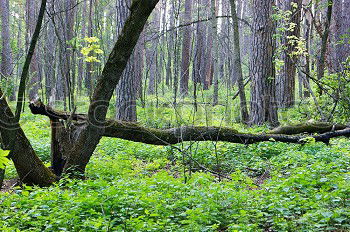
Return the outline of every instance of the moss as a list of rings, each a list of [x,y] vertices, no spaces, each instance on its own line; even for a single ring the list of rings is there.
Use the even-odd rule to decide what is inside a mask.
[[[285,134],[290,135],[294,134],[307,133],[323,133],[328,132],[333,130],[339,130],[344,129],[347,127],[345,125],[328,123],[324,122],[306,122],[306,123],[294,125],[290,125],[276,128],[268,133],[271,134]]]

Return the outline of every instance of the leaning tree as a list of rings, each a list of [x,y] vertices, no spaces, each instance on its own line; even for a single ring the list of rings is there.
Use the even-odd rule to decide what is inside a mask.
[[[138,0],[133,2],[130,8],[130,14],[106,63],[102,73],[98,80],[89,108],[86,123],[74,131],[74,145],[69,149],[67,158],[64,167],[64,171],[71,174],[84,173],[86,166],[105,130],[104,123],[106,117],[108,106],[114,90],[119,81],[146,22],[148,18],[158,1],[159,0]],[[28,140],[18,122],[19,116],[19,111],[14,115],[0,89],[0,130],[3,146],[11,150],[10,157],[13,161],[20,178],[24,183],[41,185],[42,186],[49,185],[57,179],[55,174],[43,165]],[[46,6],[46,0],[43,0],[38,18],[36,30],[33,35],[33,39],[37,40]],[[28,52],[29,56],[33,56],[36,41],[32,42]],[[24,88],[28,70],[22,73],[21,86]],[[22,92],[20,87],[18,101],[20,106],[23,99]],[[29,66],[31,59],[27,59],[24,67]]]

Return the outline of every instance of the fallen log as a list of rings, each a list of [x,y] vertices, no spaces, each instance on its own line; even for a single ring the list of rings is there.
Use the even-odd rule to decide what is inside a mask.
[[[281,126],[276,128],[269,132],[269,134],[282,134],[291,135],[305,133],[313,134],[314,133],[323,133],[340,130],[346,129],[348,127],[345,125],[336,123],[318,122],[306,122],[306,123],[294,125]]]
[[[157,145],[168,145],[175,144],[186,141],[218,141],[243,144],[250,144],[267,141],[271,141],[302,144],[306,142],[308,138],[312,138],[317,142],[321,142],[329,144],[331,138],[343,136],[350,137],[350,128],[346,128],[341,130],[332,131],[317,135],[295,135],[273,134],[257,134],[241,133],[236,130],[231,128],[217,127],[191,126],[185,126],[177,128],[161,129],[147,128],[137,123],[112,120],[108,120],[101,125],[101,130],[104,130],[103,136],[108,137],[119,138],[131,141]],[[75,121],[70,124],[76,128],[70,131],[78,131],[89,123],[86,116],[82,114],[72,114],[65,112],[55,110],[40,103],[30,103],[30,108],[33,114],[38,114],[47,116],[51,119],[59,119],[66,120],[71,119]]]

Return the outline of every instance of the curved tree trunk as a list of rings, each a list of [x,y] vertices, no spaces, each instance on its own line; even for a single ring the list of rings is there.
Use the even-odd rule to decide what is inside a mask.
[[[19,124],[15,122],[15,118],[5,98],[1,98],[0,101],[0,132],[3,144],[5,149],[10,149],[11,145],[11,141],[16,141],[11,149],[10,157],[14,164],[21,181],[27,184],[33,184],[43,186],[48,186],[56,180],[56,176],[46,167],[38,157],[24,133]],[[0,89],[0,97],[3,93]]]
[[[116,86],[120,80],[124,70],[148,18],[158,1],[159,0],[137,0],[131,6],[131,12],[118,39],[98,80],[89,108],[88,116],[89,124],[85,125],[80,133],[77,137],[75,144],[65,166],[65,172],[73,174],[82,174],[85,172],[85,168],[91,157],[104,132],[103,126],[106,116],[110,100]]]

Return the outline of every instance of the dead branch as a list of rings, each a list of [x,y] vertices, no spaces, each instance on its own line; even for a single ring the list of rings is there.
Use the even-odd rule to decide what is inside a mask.
[[[236,130],[231,128],[217,127],[191,126],[185,126],[177,128],[161,129],[148,128],[135,123],[112,120],[108,120],[104,123],[99,125],[104,131],[103,136],[108,137],[119,138],[131,141],[157,145],[168,145],[175,144],[186,141],[218,141],[243,144],[250,144],[267,141],[271,141],[300,144],[305,143],[307,137],[313,137],[318,142],[322,142],[329,144],[330,139],[333,138],[343,136],[350,137],[350,127],[345,128],[340,125],[329,127],[327,128],[331,131],[318,135],[296,135],[274,134],[257,134],[241,133]],[[71,117],[74,120],[73,125],[77,127],[86,126],[88,123],[86,115],[78,114],[71,115],[66,112],[57,111],[40,103],[31,103],[30,108],[33,114],[38,114],[47,116],[51,119],[59,119],[66,120]],[[336,128],[341,130],[335,130]]]

